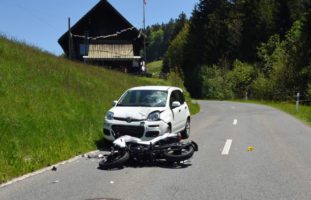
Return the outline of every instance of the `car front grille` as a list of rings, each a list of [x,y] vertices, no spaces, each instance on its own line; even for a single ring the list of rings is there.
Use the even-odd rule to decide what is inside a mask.
[[[120,136],[127,135],[140,138],[143,136],[144,132],[144,127],[142,126],[134,126],[118,125],[112,125],[112,129],[116,135],[116,136]]]
[[[114,117],[115,120],[124,121],[129,122],[127,123],[133,122],[137,122],[142,121],[144,120],[138,119],[128,118],[124,118]]]

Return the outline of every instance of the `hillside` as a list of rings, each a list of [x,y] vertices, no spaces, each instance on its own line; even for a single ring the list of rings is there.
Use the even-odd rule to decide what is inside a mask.
[[[116,99],[129,87],[140,85],[153,85],[179,83],[178,78],[171,78],[171,82],[164,82],[163,80],[134,77],[114,71],[110,71],[99,67],[90,66],[69,61],[65,59],[56,57],[37,49],[18,42],[13,42],[0,36],[0,154],[0,183],[17,176],[44,167],[73,156],[94,149],[102,137],[102,130],[103,117],[111,105],[112,100]],[[198,105],[191,105],[192,110],[198,111]]]
[[[157,60],[159,61],[155,61],[148,63],[147,62],[148,72],[150,73],[158,75],[161,71],[162,69],[163,61],[161,60]]]

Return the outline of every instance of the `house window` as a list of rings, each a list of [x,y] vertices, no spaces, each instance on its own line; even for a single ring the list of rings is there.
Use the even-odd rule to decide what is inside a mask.
[[[88,46],[84,44],[80,44],[80,55],[83,56],[87,55],[88,53]]]
[[[139,67],[139,62],[135,60],[134,59],[132,66],[136,68]]]

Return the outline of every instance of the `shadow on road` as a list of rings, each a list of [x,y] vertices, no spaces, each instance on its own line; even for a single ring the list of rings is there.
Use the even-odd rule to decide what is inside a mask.
[[[109,141],[103,138],[102,139],[95,141],[95,144],[98,150],[103,151],[110,151],[110,150],[112,146],[112,142]]]
[[[147,161],[139,161],[129,160],[124,166],[120,166],[115,168],[106,168],[104,169],[99,167],[96,169],[107,171],[112,171],[121,170],[125,168],[154,168],[159,167],[157,168],[174,169],[183,169],[188,167],[192,165],[189,161],[177,163],[170,163],[166,161],[162,160],[158,160],[153,162]]]

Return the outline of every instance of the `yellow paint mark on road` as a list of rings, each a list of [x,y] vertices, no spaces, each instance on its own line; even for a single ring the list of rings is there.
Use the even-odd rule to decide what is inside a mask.
[[[254,150],[254,147],[253,146],[249,146],[247,149],[248,152],[250,152]]]

